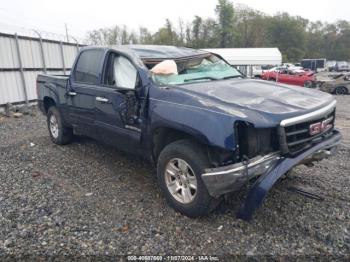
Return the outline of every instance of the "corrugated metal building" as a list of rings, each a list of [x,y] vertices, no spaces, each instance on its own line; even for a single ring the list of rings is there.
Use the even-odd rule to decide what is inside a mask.
[[[223,57],[227,62],[236,67],[241,71],[248,76],[254,76],[254,66],[275,65],[282,65],[282,55],[278,48],[214,48],[212,49],[203,49],[208,51],[219,55]]]
[[[68,74],[81,45],[74,43],[70,43],[47,39],[43,39],[39,37],[19,36],[10,34],[0,33],[0,106],[10,103],[20,103],[34,101],[37,99],[36,94],[36,78],[37,74],[44,72],[51,74]]]
[[[221,56],[232,65],[243,65],[247,66],[252,65],[280,65],[282,62],[282,57],[281,53],[278,48],[215,48],[211,49],[203,49],[210,52],[218,54]]]

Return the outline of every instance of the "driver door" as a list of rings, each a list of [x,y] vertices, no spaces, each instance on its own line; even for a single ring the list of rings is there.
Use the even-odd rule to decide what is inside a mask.
[[[129,59],[116,53],[110,53],[107,58],[103,80],[96,97],[95,106],[95,124],[99,138],[104,142],[115,146],[124,150],[133,152],[139,147],[141,136],[139,101],[136,90],[135,90],[138,85],[138,73],[136,68]]]

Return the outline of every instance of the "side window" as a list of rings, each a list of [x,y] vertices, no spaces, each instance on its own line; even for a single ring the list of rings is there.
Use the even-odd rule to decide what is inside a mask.
[[[103,50],[86,50],[88,51],[83,51],[79,57],[79,58],[74,71],[74,78],[75,82],[85,83],[90,84],[98,84],[99,73],[100,71],[100,65],[103,58],[104,52]]]
[[[123,88],[134,89],[136,85],[137,81],[137,70],[132,63],[128,59],[123,56],[115,56],[113,64],[113,69],[114,67],[113,73],[115,82],[115,86]]]
[[[135,89],[139,81],[137,69],[135,67],[130,61],[130,60],[123,56],[115,53],[111,53],[108,58],[103,83],[108,86],[115,87],[131,89]]]

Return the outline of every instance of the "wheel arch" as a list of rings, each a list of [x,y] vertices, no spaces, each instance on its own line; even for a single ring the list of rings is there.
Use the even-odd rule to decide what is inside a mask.
[[[56,106],[57,103],[56,102],[52,97],[46,96],[43,99],[43,103],[45,112],[47,115],[48,109],[52,106]]]
[[[344,88],[346,91],[345,95],[349,94],[349,88],[347,86],[343,85],[339,85],[335,87],[333,91],[334,94],[337,94],[337,89],[340,88]]]
[[[160,153],[164,148],[167,145],[178,140],[182,140],[185,139],[190,140],[202,145],[208,145],[209,143],[208,139],[203,135],[198,133],[195,134],[194,132],[188,132],[171,127],[156,127],[152,132],[152,152],[154,159],[157,159]]]
[[[208,158],[209,162],[214,166],[217,166],[223,162],[234,157],[234,151],[211,144],[206,136],[197,132],[195,133],[188,132],[174,128],[168,127],[159,127],[154,129],[152,133],[152,158],[154,162],[156,162],[160,154],[165,147],[171,143],[181,140],[188,140],[197,144],[203,151]]]

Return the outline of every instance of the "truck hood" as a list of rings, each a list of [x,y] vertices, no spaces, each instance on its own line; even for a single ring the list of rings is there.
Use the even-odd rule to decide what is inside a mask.
[[[174,88],[179,92],[185,94],[180,98],[182,104],[196,106],[239,117],[248,121],[256,119],[254,122],[268,121],[276,123],[284,119],[307,113],[318,109],[332,102],[335,99],[329,94],[312,89],[270,82],[261,80],[241,79],[227,79],[229,80],[202,82],[184,85]]]

